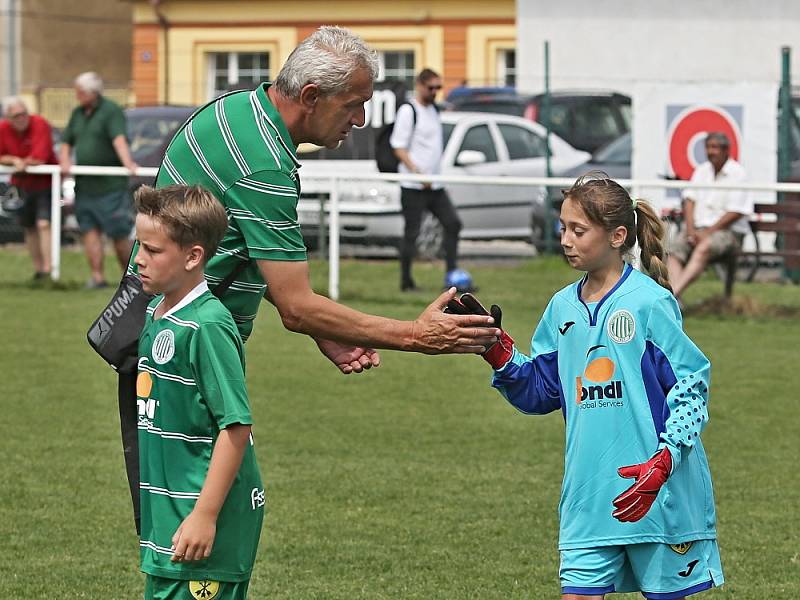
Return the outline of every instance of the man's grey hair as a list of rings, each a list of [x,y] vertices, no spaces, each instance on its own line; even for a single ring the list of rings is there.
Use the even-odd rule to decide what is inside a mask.
[[[85,92],[99,94],[103,93],[104,86],[102,78],[95,72],[83,72],[76,77],[74,82],[75,86]]]
[[[719,132],[710,132],[707,136],[705,142],[707,144],[713,141],[717,142],[720,146],[726,149],[730,148],[730,141],[728,137],[725,133]]]
[[[349,89],[352,76],[360,68],[366,68],[373,82],[377,77],[379,71],[377,53],[367,46],[365,42],[348,29],[330,26],[323,26],[302,42],[293,50],[274,81],[274,86],[279,93],[286,97],[296,99],[305,85],[312,84],[318,85],[322,95],[328,96],[345,92]]]
[[[27,113],[29,110],[25,101],[21,97],[17,96],[9,96],[2,99],[2,114],[6,115],[10,112],[12,108],[16,106],[20,106],[24,108]]]

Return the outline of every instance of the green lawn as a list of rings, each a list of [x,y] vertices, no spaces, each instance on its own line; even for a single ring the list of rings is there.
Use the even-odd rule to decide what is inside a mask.
[[[520,415],[488,387],[489,368],[477,357],[432,357],[384,351],[380,370],[343,377],[319,355],[310,339],[284,331],[271,307],[265,304],[246,352],[258,455],[267,488],[268,510],[251,589],[253,599],[557,599],[557,505],[563,459],[563,422],[559,413],[537,419]],[[62,285],[31,286],[29,261],[21,250],[0,250],[0,372],[5,385],[0,435],[0,597],[18,599],[140,597],[143,584],[120,450],[114,373],[87,347],[84,332],[110,293],[80,289],[88,273],[80,253],[65,251]],[[728,584],[706,597],[743,599],[796,598],[800,592],[798,441],[798,347],[800,320],[796,318],[722,316],[688,316],[686,330],[713,361],[711,421],[703,437],[714,475],[723,563]],[[525,345],[550,295],[577,275],[556,258],[515,264],[468,264],[485,300],[502,304],[509,333]],[[427,294],[400,295],[395,261],[342,263],[343,301],[357,308],[399,318],[414,318],[437,293],[441,277],[440,264],[419,264],[416,275]],[[737,293],[758,303],[800,309],[800,288],[770,284],[738,284]],[[689,304],[720,292],[722,283],[709,277],[690,290]],[[327,266],[313,263],[314,284],[324,290]]]

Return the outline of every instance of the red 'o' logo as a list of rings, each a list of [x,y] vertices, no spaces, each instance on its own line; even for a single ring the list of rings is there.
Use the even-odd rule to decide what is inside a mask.
[[[702,107],[692,106],[680,113],[673,121],[668,133],[669,163],[672,170],[676,177],[682,180],[689,180],[698,164],[694,154],[695,145],[702,143],[709,132],[720,132],[726,134],[730,141],[730,156],[735,160],[739,160],[740,134],[739,128],[729,113],[720,107]]]

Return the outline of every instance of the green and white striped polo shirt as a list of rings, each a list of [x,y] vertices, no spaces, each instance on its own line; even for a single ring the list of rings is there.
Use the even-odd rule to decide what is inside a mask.
[[[242,581],[249,579],[256,554],[264,513],[264,489],[251,439],[238,472],[218,517],[216,536],[209,559],[187,563],[172,563],[172,537],[180,524],[192,511],[203,487],[214,446],[222,429],[236,423],[251,424],[252,420],[245,386],[243,345],[229,313],[203,282],[175,307],[157,320],[153,319],[154,310],[164,299],[160,295],[150,303],[139,346],[139,369],[137,379],[138,429],[140,457],[141,528],[140,551],[142,571],[153,575],[175,579]]]
[[[206,266],[206,277],[212,288],[233,271],[238,261],[249,262],[221,299],[233,316],[243,340],[248,338],[266,286],[255,260],[306,261],[307,255],[297,218],[296,207],[300,192],[294,144],[278,112],[267,97],[268,84],[263,84],[253,91],[241,91],[222,96],[197,111],[174,137],[165,154],[155,187],[177,184],[197,184],[212,192],[225,207],[229,217],[229,229],[217,253]]]

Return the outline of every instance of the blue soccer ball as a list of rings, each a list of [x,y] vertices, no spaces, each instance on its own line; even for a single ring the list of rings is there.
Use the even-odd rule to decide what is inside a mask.
[[[473,283],[471,275],[466,271],[462,269],[454,269],[454,270],[447,272],[445,279],[445,287],[456,287],[459,292],[467,292],[473,290]]]

